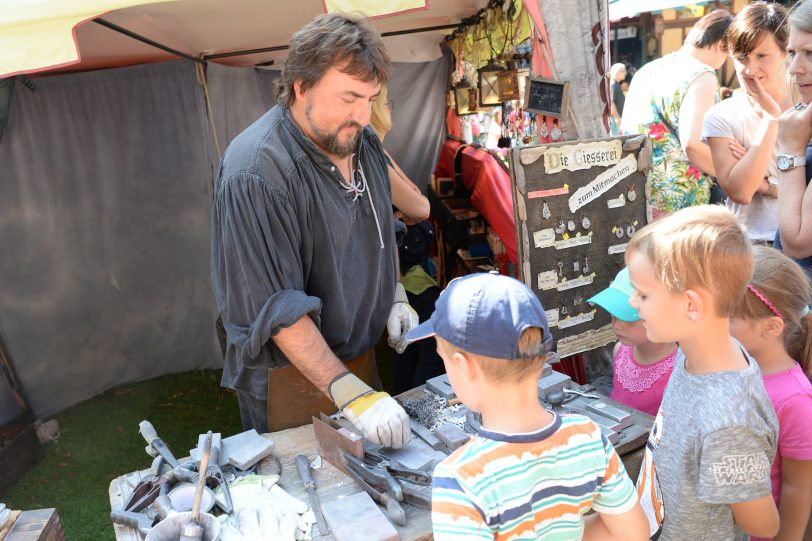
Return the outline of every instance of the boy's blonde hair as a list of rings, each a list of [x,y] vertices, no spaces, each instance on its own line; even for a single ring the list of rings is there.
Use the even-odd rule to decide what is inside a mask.
[[[626,252],[626,263],[635,252],[644,255],[654,267],[654,274],[669,291],[676,293],[699,287],[711,293],[714,300],[716,316],[729,317],[741,301],[747,284],[753,273],[754,262],[752,248],[743,227],[731,213],[722,206],[703,205],[682,209],[641,229],[629,242]]]
[[[529,358],[503,359],[475,354],[458,347],[438,336],[436,341],[452,353],[458,351],[475,360],[481,369],[487,380],[492,383],[516,383],[530,377],[539,378],[547,355],[537,355]],[[544,339],[542,329],[538,327],[529,327],[521,334],[518,345],[519,353],[523,356],[540,350]]]
[[[779,312],[784,324],[784,343],[789,355],[801,365],[807,375],[812,375],[812,316],[808,311],[808,304],[812,299],[812,288],[806,275],[798,264],[776,249],[764,246],[754,246],[755,268],[750,283],[759,294],[766,298],[767,303],[752,291],[748,291],[734,312],[733,317],[746,320],[757,320],[777,316],[773,308]]]

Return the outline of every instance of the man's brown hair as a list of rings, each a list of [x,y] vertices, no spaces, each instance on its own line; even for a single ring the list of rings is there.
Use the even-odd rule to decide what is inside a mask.
[[[753,274],[754,262],[752,247],[742,226],[731,212],[723,207],[715,205],[703,205],[682,209],[641,229],[629,242],[626,251],[626,263],[636,253],[645,256],[653,267],[655,276],[670,292],[679,293],[698,286],[713,294],[716,313],[718,317],[729,317],[741,301],[747,284]]]
[[[778,4],[762,2],[757,2],[746,6],[739,12],[727,30],[726,37],[728,48],[733,57],[740,60],[748,56],[758,44],[763,35],[771,34],[782,51],[786,51],[789,34],[786,9]]]
[[[289,108],[295,101],[294,83],[299,81],[303,92],[315,86],[329,69],[334,67],[346,74],[364,81],[376,81],[382,84],[389,80],[391,72],[390,60],[379,32],[367,19],[340,13],[333,13],[319,16],[292,35],[288,56],[283,69],[277,97],[278,103]]]
[[[701,49],[710,47],[724,39],[727,28],[733,22],[733,17],[728,10],[718,9],[707,14],[694,24],[685,39],[685,43]]]

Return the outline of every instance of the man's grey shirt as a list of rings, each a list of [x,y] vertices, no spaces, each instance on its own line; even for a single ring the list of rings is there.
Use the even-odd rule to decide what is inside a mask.
[[[660,492],[662,503],[662,531],[659,540],[745,540],[749,537],[735,525],[730,504],[749,501],[771,495],[770,468],[776,452],[778,433],[777,417],[764,387],[761,372],[755,360],[745,353],[749,366],[744,370],[695,375],[685,371],[685,354],[680,350],[649,440],[638,484],[642,504],[652,524],[650,509],[655,489]],[[652,473],[650,460],[652,453],[656,474]],[[652,491],[651,479],[655,479],[655,487]]]
[[[330,348],[343,361],[372,349],[383,333],[393,299],[396,280],[394,236],[389,182],[381,143],[370,128],[364,128],[355,153],[368,183],[367,192],[356,198],[344,189],[340,172],[292,120],[287,109],[277,105],[233,140],[223,156],[214,193],[212,235],[212,273],[214,293],[228,336],[222,385],[247,392],[262,400],[267,395],[267,369],[289,364],[271,337],[309,313],[317,325]],[[370,194],[385,245],[382,249],[370,201]]]

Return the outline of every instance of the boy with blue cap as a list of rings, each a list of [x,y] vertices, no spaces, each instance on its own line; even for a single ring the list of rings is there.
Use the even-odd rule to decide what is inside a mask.
[[[677,356],[678,346],[675,342],[661,344],[651,342],[647,337],[645,328],[636,310],[628,302],[634,291],[629,276],[628,268],[623,268],[608,287],[587,301],[605,309],[612,317],[611,323],[618,340],[613,353],[613,386],[610,397],[616,401],[656,417]]]
[[[451,384],[460,400],[471,410],[481,413],[483,425],[475,437],[436,466],[433,483],[432,512],[434,540],[507,539],[603,539],[646,540],[647,525],[633,486],[615,450],[592,421],[580,415],[563,416],[544,409],[538,399],[537,382],[553,341],[542,305],[530,289],[515,279],[495,274],[473,274],[452,281],[438,298],[433,316],[408,334],[411,341],[434,336]],[[597,513],[583,517],[591,509]]]

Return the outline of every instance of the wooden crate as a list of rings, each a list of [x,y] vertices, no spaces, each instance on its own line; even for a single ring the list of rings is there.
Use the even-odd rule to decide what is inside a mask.
[[[65,541],[66,539],[59,517],[54,508],[29,511],[23,511],[19,516],[5,535],[0,532],[0,541]]]
[[[38,440],[35,429],[32,423],[17,423],[0,426],[0,499],[11,488],[21,476],[43,458],[44,450]]]

